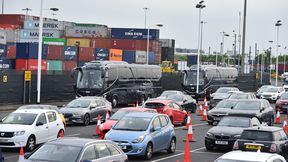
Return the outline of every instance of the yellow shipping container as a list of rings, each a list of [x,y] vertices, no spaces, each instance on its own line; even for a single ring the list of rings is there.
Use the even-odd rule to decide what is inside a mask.
[[[90,39],[75,38],[67,38],[67,46],[76,46],[74,45],[78,42],[81,44],[78,46],[83,47],[90,47]]]

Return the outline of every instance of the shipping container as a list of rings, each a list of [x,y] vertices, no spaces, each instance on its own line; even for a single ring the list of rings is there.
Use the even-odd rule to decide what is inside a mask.
[[[106,48],[95,48],[95,60],[99,60],[102,61],[110,59],[109,58],[109,50]]]
[[[112,45],[111,45],[113,49],[133,50],[146,51],[147,49],[147,41],[145,40],[141,40],[117,39],[112,39],[111,42]],[[150,42],[149,40],[149,51],[158,52],[162,50],[159,50],[161,44],[159,41],[155,41],[151,40]]]
[[[62,21],[43,21],[43,30],[65,30],[64,26],[64,22]],[[39,21],[24,21],[24,29],[35,29],[39,30]]]
[[[155,64],[155,53],[153,52],[149,52],[148,60],[148,64]]]
[[[43,44],[54,45],[58,45],[65,46],[66,44],[66,39],[64,38],[43,38]]]
[[[38,43],[39,41],[39,39],[32,39],[20,38],[18,42],[19,43]]]
[[[161,61],[172,61],[173,62],[174,61],[174,57],[175,49],[173,48],[166,47],[162,47],[161,54]]]
[[[0,58],[6,58],[7,50],[7,46],[5,45],[0,45]]]
[[[38,68],[38,59],[16,59],[16,70],[37,70]],[[47,70],[47,60],[43,60],[42,58],[41,69],[42,70]]]
[[[39,30],[33,29],[21,29],[20,32],[20,38],[29,39],[36,39],[38,38],[39,40]],[[43,30],[42,36],[45,38],[58,38],[63,37],[63,31],[55,30]]]
[[[58,60],[48,60],[47,63],[47,70],[50,71],[62,71],[63,69],[63,62]]]
[[[89,39],[79,38],[67,38],[67,46],[76,46],[76,43],[79,42],[79,46],[82,47],[90,47],[90,40]]]
[[[97,38],[95,39],[91,39],[91,47],[94,48],[105,48],[109,49],[112,48],[112,41],[111,39]]]
[[[18,14],[3,14],[1,15],[0,13],[0,24],[6,24],[19,25],[23,26],[24,21],[33,20],[38,20],[39,22],[39,17],[35,16],[26,15]],[[57,19],[47,18],[43,18],[43,21],[57,21]]]
[[[6,47],[7,45],[6,58],[9,59],[15,59],[16,57],[16,43],[7,43]]]
[[[136,63],[136,51],[128,50],[123,50],[122,60],[127,62],[130,63]]]
[[[144,64],[147,63],[147,52],[145,51],[136,51],[136,61],[135,62],[140,64]]]
[[[109,52],[109,60],[112,61],[122,61],[122,50],[118,49],[110,49]]]
[[[161,60],[161,52],[159,53],[155,53],[155,63],[156,65],[160,65],[162,61]]]
[[[16,43],[19,42],[20,38],[20,30],[16,29],[18,30],[12,30],[8,29],[10,30],[6,29],[8,30],[2,30],[5,31],[6,35],[6,42],[12,42]]]
[[[148,29],[144,29],[130,28],[111,28],[111,38],[114,39],[130,39],[145,40],[147,39],[148,31]],[[159,30],[157,29],[149,29],[149,39],[152,40],[159,40]]]
[[[0,24],[0,30],[8,30],[6,29],[10,30],[21,29],[21,26],[19,25],[5,24]]]
[[[63,50],[63,46],[51,45],[46,45],[48,46],[47,53],[47,59],[54,60],[64,60]]]
[[[79,26],[67,27],[65,30],[65,36],[68,37],[72,37],[93,38],[110,38],[110,33],[109,35],[108,27],[103,25],[98,25],[95,27],[91,27]]]
[[[160,39],[161,45],[162,47],[175,48],[175,40],[173,39]]]
[[[38,58],[38,43],[17,43],[16,46],[16,58],[19,59],[31,59]],[[42,48],[42,59],[46,59],[47,57],[48,48],[47,45],[43,45]]]
[[[77,47],[73,46],[64,46],[64,52],[63,50],[64,60],[76,60],[77,51]]]
[[[77,67],[77,62],[75,61],[64,61],[63,64],[63,71],[70,71],[74,68]]]
[[[80,47],[79,50],[79,61],[91,61],[95,59],[94,50],[94,48],[82,47]]]
[[[0,30],[0,46],[2,43],[2,45],[6,44],[7,40],[6,42],[6,32],[2,30]]]
[[[198,56],[196,55],[188,55],[187,58],[187,64],[188,66],[195,65],[197,64],[197,60]]]
[[[0,59],[0,69],[15,69],[15,60],[13,59]]]

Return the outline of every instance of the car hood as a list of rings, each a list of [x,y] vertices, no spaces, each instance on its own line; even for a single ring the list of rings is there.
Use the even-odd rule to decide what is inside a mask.
[[[231,112],[231,109],[225,108],[216,108],[218,109],[213,109],[209,111],[208,112],[208,113],[213,114],[227,114],[230,110]]]
[[[239,115],[243,116],[250,117],[258,116],[260,112],[258,111],[260,110],[232,110],[227,114],[232,115]]]
[[[109,140],[122,140],[131,141],[139,137],[140,136],[146,135],[148,133],[145,131],[129,131],[119,130],[111,129],[106,135],[106,136],[108,139]]]
[[[88,108],[65,108],[67,107],[60,109],[61,113],[77,113],[75,112],[79,113],[83,113],[88,111]]]
[[[225,99],[229,97],[231,95],[227,93],[215,93],[213,97],[213,99]]]
[[[103,125],[102,130],[110,130],[112,126],[116,124],[117,122],[117,120],[107,120],[107,122],[106,120],[104,124],[103,122]]]
[[[243,131],[244,128],[242,127],[234,127],[220,126],[216,126],[208,130],[208,132],[213,134],[216,135],[220,135],[218,134],[223,135],[221,134],[230,136],[233,135],[231,136],[236,135],[240,135]]]
[[[278,93],[274,92],[276,93],[270,92],[263,92],[262,95],[278,95]]]
[[[0,124],[0,131],[3,132],[1,131],[8,132],[13,132],[18,131],[29,130],[31,129],[31,125],[27,125],[13,124]]]

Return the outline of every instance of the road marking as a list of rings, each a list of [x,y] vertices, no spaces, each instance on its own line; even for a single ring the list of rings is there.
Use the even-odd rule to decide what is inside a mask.
[[[165,160],[175,157],[185,154],[183,152],[181,153],[170,156],[155,160],[151,161],[152,162],[156,162]],[[195,152],[199,150],[206,148],[204,147],[200,147],[202,148],[195,149],[190,151],[190,153]]]
[[[3,157],[5,158],[5,160],[14,158],[20,155],[10,155],[12,156],[7,156]],[[2,154],[2,156],[3,156],[3,155]]]
[[[215,155],[221,154],[221,155],[225,153],[215,152],[206,152],[200,151],[196,151],[193,153],[206,154],[217,154]]]
[[[198,126],[207,125],[207,123],[201,123],[197,124],[193,124],[192,126],[195,127],[193,126]],[[177,127],[173,129],[175,130],[181,129],[187,126],[180,126],[182,127]]]
[[[65,135],[65,136],[72,137],[82,135],[80,134],[73,134],[69,135]]]

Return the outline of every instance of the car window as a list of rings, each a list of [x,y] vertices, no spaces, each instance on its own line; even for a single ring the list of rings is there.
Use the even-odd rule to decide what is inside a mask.
[[[106,104],[104,102],[100,100],[96,100],[96,104],[97,108],[99,106],[104,106]]]
[[[156,129],[154,128],[159,128],[160,127],[161,129],[161,125],[160,122],[159,117],[156,117],[153,122],[153,128]]]
[[[111,155],[109,150],[108,149],[106,145],[101,143],[102,144],[96,144],[95,147],[98,154],[98,156],[96,157],[101,158],[106,157]]]
[[[53,122],[57,120],[57,118],[56,113],[51,111],[52,112],[47,112],[48,123],[49,122]]]
[[[37,121],[37,123],[41,123],[40,122],[44,124],[48,123],[47,122],[46,116],[45,113],[42,113],[39,117]]]
[[[251,119],[251,123],[252,125],[250,126],[259,126],[261,124],[257,118],[253,118]]]
[[[82,159],[81,157],[81,161],[88,160],[92,160],[97,159],[97,158],[94,146],[90,146],[88,147],[87,147],[83,154]]]
[[[250,140],[265,141],[273,141],[273,137],[271,132],[262,131],[246,130],[244,131],[242,132],[244,133],[242,133],[240,138],[246,140]]]
[[[107,144],[107,148],[108,148],[112,156],[113,155],[117,155],[122,154],[115,148],[116,147],[111,144]]]
[[[281,140],[281,136],[279,131],[275,132],[274,133],[274,137],[275,141],[280,141]]]
[[[164,116],[160,116],[160,119],[162,127],[164,127],[168,125],[168,121],[169,119],[168,118]]]
[[[181,107],[175,103],[173,103],[174,108],[180,110],[181,110]]]

